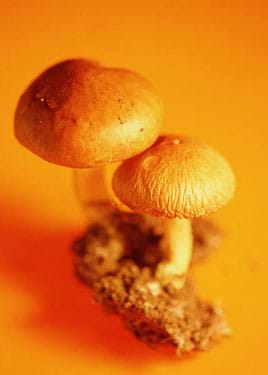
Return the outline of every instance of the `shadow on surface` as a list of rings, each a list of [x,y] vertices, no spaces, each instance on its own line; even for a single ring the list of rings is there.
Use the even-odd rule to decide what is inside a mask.
[[[74,275],[72,254],[70,250],[72,242],[79,234],[79,230],[75,228],[55,228],[42,222],[42,218],[38,217],[38,213],[29,212],[29,208],[7,203],[0,203],[1,214],[0,231],[0,245],[1,249],[0,272],[13,281],[20,288],[25,289],[35,301],[38,308],[19,321],[27,331],[27,335],[33,335],[39,342],[43,340],[58,345],[62,348],[67,347],[72,350],[96,356],[102,360],[116,360],[126,362],[132,367],[137,367],[143,364],[171,360],[177,361],[173,348],[162,348],[155,352],[137,340],[128,332],[124,328],[118,317],[105,314],[99,305],[94,303],[89,289],[79,283]],[[5,198],[2,202],[8,202]]]

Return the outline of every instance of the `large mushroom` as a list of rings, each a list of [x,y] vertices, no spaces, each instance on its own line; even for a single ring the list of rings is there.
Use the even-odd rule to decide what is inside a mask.
[[[138,74],[125,69],[103,67],[96,63],[85,59],[74,59],[65,61],[51,67],[42,74],[29,86],[20,99],[15,116],[15,134],[20,143],[44,159],[53,163],[74,168],[85,168],[102,166],[120,161],[130,157],[142,151],[152,144],[158,136],[162,115],[162,105],[158,95],[150,83]]]
[[[37,155],[50,162],[69,167],[75,168],[75,181],[80,201],[89,200],[92,204],[88,205],[91,214],[97,214],[98,210],[94,209],[96,203],[101,206],[101,200],[109,200],[108,190],[112,196],[110,172],[114,169],[113,164],[135,155],[150,146],[158,136],[163,110],[162,103],[156,91],[148,81],[138,74],[125,69],[104,67],[93,61],[82,59],[73,59],[64,61],[49,68],[33,81],[20,98],[15,115],[15,134],[19,142]],[[103,177],[107,182],[102,184]],[[98,185],[96,190],[96,180]]]
[[[157,272],[158,276],[166,282],[173,282],[179,287],[183,285],[184,278],[190,264],[192,248],[192,239],[190,219],[208,214],[216,211],[221,207],[227,204],[233,196],[235,187],[235,179],[231,168],[227,161],[217,152],[205,144],[183,136],[170,136],[160,136],[153,146],[138,155],[123,162],[114,173],[113,180],[113,188],[116,195],[125,205],[134,211],[163,218],[163,222],[167,227],[167,239],[171,244],[166,248],[170,251],[166,255],[166,261],[159,264]]]

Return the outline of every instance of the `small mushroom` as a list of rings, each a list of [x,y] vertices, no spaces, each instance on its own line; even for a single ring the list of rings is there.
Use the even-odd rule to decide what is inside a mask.
[[[166,219],[167,231],[167,238],[169,242],[169,257],[166,262],[160,264],[157,272],[159,276],[168,282],[174,279],[178,285],[182,285],[184,276],[187,271],[191,259],[192,243],[192,238],[189,219],[202,216],[216,211],[221,207],[227,204],[233,196],[235,188],[235,179],[231,167],[221,155],[208,146],[192,139],[182,136],[160,136],[153,146],[140,154],[125,161],[118,167],[114,174],[112,184],[115,193],[120,200],[133,211],[156,216]]]

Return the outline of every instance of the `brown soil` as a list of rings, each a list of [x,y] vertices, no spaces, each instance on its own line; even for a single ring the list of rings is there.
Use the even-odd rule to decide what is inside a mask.
[[[128,329],[132,331],[137,337],[153,346],[160,344],[170,344],[176,346],[178,354],[195,350],[205,350],[211,347],[220,337],[229,335],[229,329],[224,319],[222,310],[218,307],[203,301],[197,296],[191,281],[187,280],[183,288],[179,290],[171,285],[164,285],[155,276],[155,271],[157,264],[165,259],[164,251],[162,246],[164,233],[159,220],[144,215],[121,213],[114,210],[106,209],[101,221],[99,220],[90,226],[84,236],[75,243],[74,248],[76,259],[76,270],[80,278],[92,288],[97,301],[103,304],[105,308],[120,315]],[[193,220],[194,245],[193,256],[193,263],[205,257],[214,250],[219,243],[221,234],[215,225],[205,220]]]

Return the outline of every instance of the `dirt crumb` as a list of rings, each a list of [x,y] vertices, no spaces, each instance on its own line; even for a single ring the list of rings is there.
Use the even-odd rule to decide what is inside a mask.
[[[136,337],[146,342],[153,347],[168,344],[176,347],[178,355],[195,350],[208,350],[221,336],[228,336],[230,332],[220,307],[212,305],[201,300],[197,295],[191,281],[187,280],[183,288],[179,290],[171,286],[161,285],[161,280],[157,280],[154,275],[157,264],[163,260],[164,255],[161,245],[164,234],[157,220],[137,214],[126,214],[111,210],[104,219],[102,223],[98,222],[90,226],[82,238],[75,243],[74,248],[76,263],[76,270],[79,277],[93,289],[95,299],[111,312],[119,314],[128,329],[134,333]],[[206,221],[195,220],[193,224],[194,246],[199,255],[193,256],[193,263],[206,256],[219,244],[220,232],[216,226]]]

